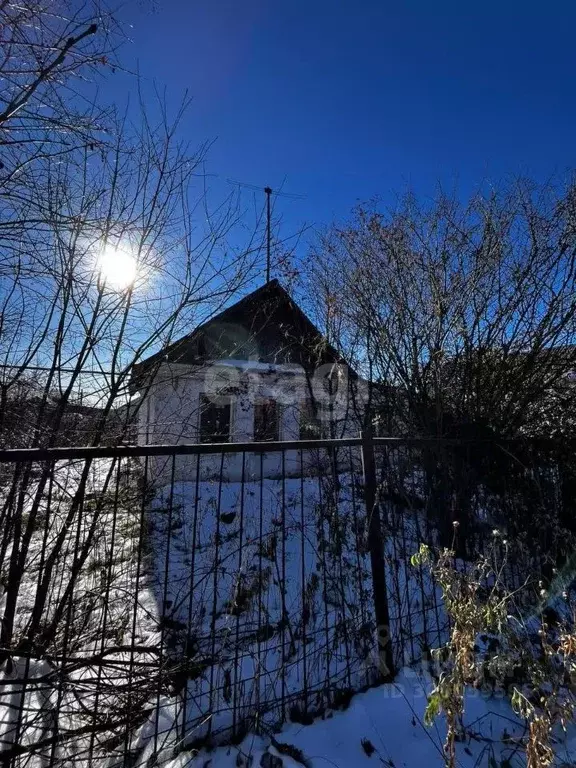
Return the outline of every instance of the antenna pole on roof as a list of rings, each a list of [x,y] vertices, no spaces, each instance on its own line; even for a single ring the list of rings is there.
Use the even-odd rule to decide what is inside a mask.
[[[271,272],[271,195],[279,196],[296,200],[303,200],[306,196],[297,195],[274,191],[267,185],[264,189],[266,197],[266,207],[267,225],[266,230],[267,252],[266,275],[266,282],[270,282]],[[226,179],[229,183],[255,191],[261,191],[262,187],[230,179]]]
[[[267,239],[267,252],[266,275],[266,282],[270,282],[271,258],[271,199],[272,189],[267,185],[264,189],[266,196],[267,233],[266,235]]]

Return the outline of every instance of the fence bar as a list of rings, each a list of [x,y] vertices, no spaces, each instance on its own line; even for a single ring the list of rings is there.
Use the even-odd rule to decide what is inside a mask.
[[[368,542],[372,575],[377,637],[377,649],[380,673],[384,681],[393,679],[393,651],[391,643],[390,621],[386,580],[384,550],[384,542],[380,510],[376,494],[376,470],[374,454],[374,446],[371,431],[365,427],[362,436],[361,447],[365,500],[368,525]]]
[[[262,442],[241,442],[173,444],[126,444],[111,446],[54,447],[46,448],[0,449],[0,463],[14,463],[36,461],[54,461],[80,459],[111,458],[130,458],[206,454],[239,453],[244,452],[261,453],[282,452],[292,450],[309,450],[321,448],[358,447],[362,446],[362,437],[354,438],[305,439]],[[505,438],[494,440],[424,437],[403,438],[389,437],[371,437],[372,445],[396,447],[401,446],[417,448],[426,445],[443,445],[462,446],[467,444],[503,447],[509,450],[513,447],[542,447],[558,445],[558,441],[553,439],[533,439]],[[562,439],[562,446],[576,449],[576,439]]]

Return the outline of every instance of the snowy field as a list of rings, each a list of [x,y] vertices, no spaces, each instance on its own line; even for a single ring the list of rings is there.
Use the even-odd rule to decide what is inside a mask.
[[[273,725],[286,716],[318,712],[339,696],[374,682],[372,651],[373,628],[369,563],[363,528],[364,515],[349,478],[341,478],[337,489],[317,479],[306,478],[223,484],[215,482],[179,483],[156,499],[150,532],[165,623],[172,628],[172,654],[189,656],[191,672],[182,693],[186,731],[194,738],[249,727],[259,720]]]
[[[11,486],[19,490],[9,511],[13,521],[21,520],[21,532],[3,540],[9,544],[2,562],[2,584],[8,583],[12,553],[21,560],[12,644],[15,654],[0,666],[0,752],[5,752],[17,745],[22,754],[15,758],[14,766],[71,765],[114,765],[109,756],[124,750],[124,742],[131,742],[125,727],[121,730],[121,746],[110,742],[111,723],[126,721],[126,710],[141,710],[140,722],[154,709],[159,698],[148,679],[154,679],[161,636],[150,559],[144,544],[137,490],[126,474],[128,466],[100,460],[91,464],[86,472],[84,462],[62,462],[55,465],[46,482],[41,467],[36,467],[28,480],[4,487],[4,499],[8,499]],[[31,627],[43,652],[30,658],[23,654]],[[6,612],[7,594],[2,590],[2,610]],[[13,552],[14,537],[19,544]]]
[[[33,482],[27,487],[22,509],[25,526],[32,518],[15,620],[15,642],[25,637],[49,562],[53,569],[41,619],[50,639],[42,660],[13,659],[2,666],[0,745],[3,752],[18,743],[25,749],[43,743],[38,759],[25,752],[14,765],[41,766],[46,764],[91,766],[152,765],[154,756],[207,740],[214,744],[272,730],[287,721],[301,734],[318,732],[319,724],[302,728],[321,713],[348,705],[354,692],[365,690],[376,681],[378,660],[365,506],[357,474],[223,483],[216,481],[179,482],[151,491],[140,485],[136,466],[99,461],[91,464],[80,506],[74,504],[82,477],[82,464],[60,464],[40,494]],[[411,567],[409,560],[427,534],[421,513],[385,501],[387,532],[385,558],[391,622],[379,638],[392,641],[396,667],[408,666],[446,639],[446,621],[438,592],[424,571]],[[374,689],[351,700],[348,717],[363,703],[379,700]]]
[[[179,691],[182,698],[181,733],[189,742],[210,735],[219,739],[259,725],[273,726],[288,717],[304,720],[374,683],[377,675],[374,610],[364,502],[355,477],[341,474],[336,480],[329,476],[233,483],[205,482],[177,483],[156,496],[149,532],[156,563],[157,592],[165,625],[172,629],[168,656],[190,659]],[[446,622],[441,610],[439,595],[424,573],[410,566],[409,557],[417,550],[420,535],[415,517],[395,522],[400,526],[385,546],[391,625],[379,634],[384,642],[391,636],[398,666],[420,658],[423,651],[444,639]]]
[[[379,766],[386,768],[418,768],[444,766],[443,744],[446,734],[445,724],[442,716],[430,727],[424,725],[424,712],[432,683],[428,676],[412,668],[405,668],[397,677],[394,683],[377,687],[353,697],[348,708],[340,711],[329,710],[310,725],[288,723],[278,732],[265,736],[250,734],[239,744],[170,757],[167,749],[159,763],[168,768],[243,768],[257,767],[286,768],[372,768]],[[456,745],[457,766],[461,768],[522,768],[527,765],[524,746],[527,729],[505,698],[469,689],[466,696],[461,740]],[[554,733],[553,744],[556,755],[555,765],[569,767],[576,763],[576,730],[572,724],[566,733],[560,730]]]

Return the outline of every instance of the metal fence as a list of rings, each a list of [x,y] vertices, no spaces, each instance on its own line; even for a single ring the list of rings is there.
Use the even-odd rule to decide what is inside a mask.
[[[555,449],[529,445],[365,438],[361,439],[210,445],[0,451],[0,574],[2,590],[0,644],[0,765],[84,765],[121,766],[152,765],[161,752],[224,739],[240,739],[247,731],[271,729],[288,719],[306,724],[320,711],[345,703],[353,693],[374,684],[446,639],[447,624],[437,587],[427,572],[410,566],[410,556],[423,543],[449,545],[458,520],[457,552],[462,563],[483,551],[494,527],[505,527],[524,548],[510,555],[509,575],[511,587],[532,575],[536,579],[561,556],[554,535],[573,519],[571,464]]]

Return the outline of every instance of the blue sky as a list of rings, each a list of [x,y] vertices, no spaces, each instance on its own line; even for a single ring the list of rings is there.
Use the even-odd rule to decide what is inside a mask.
[[[175,102],[186,87],[195,99],[182,131],[193,144],[215,139],[207,164],[215,190],[229,177],[254,184],[277,186],[285,179],[285,190],[307,196],[304,200],[278,200],[287,230],[305,222],[317,226],[345,217],[356,203],[379,195],[385,203],[409,187],[422,195],[431,195],[439,183],[464,195],[484,180],[497,183],[517,173],[541,179],[564,174],[576,164],[576,48],[574,44],[576,4],[569,2],[394,2],[378,0],[156,0],[156,10],[149,11],[149,0],[129,0],[121,12],[133,41],[121,54],[127,66],[138,66],[144,78],[166,88]],[[129,86],[121,75],[111,82],[107,97],[122,100]]]

